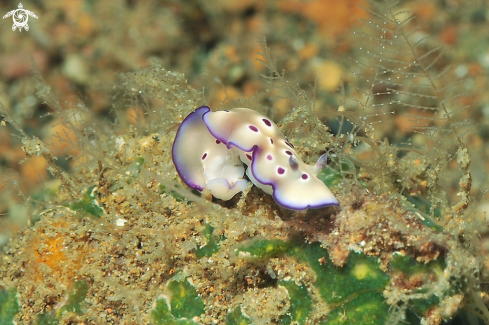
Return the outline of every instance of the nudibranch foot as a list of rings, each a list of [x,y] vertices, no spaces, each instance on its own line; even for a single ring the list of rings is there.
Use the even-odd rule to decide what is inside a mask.
[[[227,179],[223,178],[216,178],[218,179],[213,179],[207,182],[206,187],[217,199],[226,200],[230,200],[236,194],[245,190],[248,182],[243,179],[238,181],[231,185]]]
[[[252,183],[273,197],[278,204],[288,209],[301,210],[309,208],[318,208],[340,204],[325,184],[315,176],[325,167],[327,160],[326,154],[321,155],[315,165],[308,165],[303,162],[292,145],[272,120],[257,112],[246,108],[236,108],[232,110],[212,112],[209,107],[203,106],[190,113],[178,130],[173,147],[173,158],[177,171],[187,185],[199,190],[208,189],[215,197],[226,200],[246,188],[247,182],[243,178],[244,169],[243,162],[247,167],[246,174]]]
[[[246,170],[246,174],[252,183],[256,186],[262,190],[266,193],[270,195],[274,194],[273,193],[273,188],[272,186],[263,184],[256,180],[254,176],[253,175],[251,167]]]

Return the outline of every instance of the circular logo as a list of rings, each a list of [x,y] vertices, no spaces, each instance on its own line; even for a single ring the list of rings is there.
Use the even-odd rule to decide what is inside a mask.
[[[28,20],[28,16],[24,9],[17,9],[14,14],[13,17],[14,24],[19,28],[23,28],[26,24],[27,25]]]

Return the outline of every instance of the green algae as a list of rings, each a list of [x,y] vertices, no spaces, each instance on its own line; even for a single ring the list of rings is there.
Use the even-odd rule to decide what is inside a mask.
[[[378,324],[385,323],[389,316],[389,307],[382,293],[390,279],[389,274],[381,271],[376,258],[366,256],[362,254],[352,252],[343,267],[338,267],[332,264],[327,250],[323,248],[317,243],[306,245],[299,245],[280,240],[260,240],[238,248],[237,252],[246,252],[259,259],[266,259],[283,255],[293,256],[299,260],[307,263],[315,272],[317,277],[314,284],[322,299],[333,308],[322,324]],[[290,281],[279,280],[278,284],[285,287],[289,294],[291,307],[288,314],[280,319],[280,324],[306,324],[307,318],[311,313],[313,302],[306,287]],[[390,266],[391,272],[400,272],[407,277],[419,274],[425,276],[442,274],[446,265],[443,259],[437,259],[426,264],[418,262],[412,257],[395,254],[392,259]],[[409,309],[409,314],[413,317],[421,316],[440,303],[440,299],[433,294],[425,299],[412,299]],[[425,293],[426,289],[421,288],[414,293]]]
[[[341,182],[344,178],[339,172],[332,168],[328,166],[327,166],[321,170],[318,174],[317,177],[324,183],[325,183],[328,188],[333,188]],[[349,171],[349,167],[348,165],[348,169]]]
[[[315,243],[307,245],[299,245],[280,240],[263,240],[254,242],[250,245],[238,248],[238,251],[246,252],[258,258],[269,258],[281,255],[287,255],[295,257],[299,260],[307,263],[316,272],[316,280],[314,284],[322,299],[329,304],[335,307],[324,324],[377,324],[385,322],[388,316],[388,306],[381,293],[389,282],[389,275],[380,270],[377,259],[360,254],[352,252],[346,264],[342,267],[335,266],[331,261],[327,250],[321,247],[319,243]],[[282,280],[279,284],[285,286],[289,294],[291,306],[289,315],[281,319],[281,324],[290,324],[294,321],[304,325],[311,311],[313,302],[306,287]]]
[[[33,200],[44,202],[48,202],[50,199],[54,198],[59,190],[59,186],[54,186],[50,187],[46,187],[41,190],[34,193],[31,196]]]
[[[240,247],[236,251],[236,256],[241,252],[246,252],[254,256],[261,258],[269,258],[284,254],[289,252],[293,245],[291,242],[286,242],[282,240],[265,240],[255,241],[250,244],[246,244]]]
[[[415,259],[409,256],[403,256],[396,253],[392,258],[390,265],[392,271],[402,273],[404,277],[418,276],[422,278],[426,278],[430,276],[437,278],[443,275],[443,270],[445,269],[446,265],[445,261],[440,258],[426,264],[422,263],[418,263]],[[426,298],[412,299],[410,302],[410,310],[417,315],[423,315],[432,307],[437,306],[440,302],[440,298],[433,294]],[[429,291],[425,288],[419,288],[414,291],[414,293],[425,293]],[[455,289],[447,294],[452,295],[459,292]]]
[[[340,304],[328,314],[327,319],[320,324],[326,325],[347,324],[355,324],[370,325],[385,324],[385,323],[389,316],[389,305],[385,303],[385,299],[381,292],[369,291],[365,292],[362,292],[356,295],[352,298],[345,301]]]
[[[288,325],[294,322],[294,324],[306,324],[306,321],[311,312],[313,302],[311,297],[307,289],[304,285],[299,286],[291,281],[284,281],[282,280],[277,283],[287,289],[290,299],[290,313],[284,317],[281,318],[279,324],[284,325]]]
[[[394,254],[390,263],[390,268],[394,271],[402,272],[406,276],[411,276],[415,274],[425,274],[423,275],[432,274],[436,274],[438,275],[443,274],[446,264],[444,260],[440,258],[432,261],[426,264],[417,262],[415,259],[409,256],[403,256],[399,254]]]
[[[220,247],[220,242],[226,238],[224,236],[220,236],[216,240],[216,238],[213,234],[214,228],[210,224],[206,223],[202,231],[202,234],[206,240],[206,245],[201,246],[196,249],[195,254],[197,258],[208,257],[212,255],[218,251]]]
[[[19,306],[17,298],[17,294],[16,289],[12,289],[8,290],[4,289],[0,289],[0,324],[14,324],[14,317],[19,311]]]
[[[380,270],[376,259],[365,255],[352,252],[346,264],[342,267],[334,266],[329,258],[327,250],[321,247],[318,242],[304,247],[294,247],[294,255],[298,258],[307,262],[313,269],[316,273],[317,277],[315,284],[318,288],[320,294],[325,301],[329,303],[338,303],[359,292],[368,291],[379,291],[383,289],[389,281],[389,276]]]
[[[83,312],[81,308],[81,304],[84,300],[88,292],[88,284],[84,281],[76,281],[73,289],[69,296],[67,304],[62,306],[57,314],[58,318],[62,313],[66,312],[70,312],[78,314],[82,314]]]
[[[417,216],[419,221],[424,225],[432,229],[437,233],[443,231],[443,227],[437,223],[437,222],[434,218],[441,218],[441,212],[439,208],[435,208],[433,211],[433,217],[427,214],[431,211],[431,202],[425,198],[419,196],[411,195],[404,195],[409,202],[414,206],[414,208],[408,207],[406,205],[406,209],[413,212]]]
[[[185,319],[178,319],[173,316],[171,312],[168,304],[166,298],[157,299],[156,303],[156,307],[152,310],[151,315],[152,320],[154,325],[195,325],[199,323],[197,323],[191,320]]]
[[[443,231],[443,227],[437,223],[434,219],[425,213],[419,211],[415,209],[405,208],[408,210],[414,212],[421,224],[425,225],[426,227],[430,228],[437,233],[439,233]]]
[[[83,211],[92,215],[100,218],[104,212],[102,208],[97,204],[96,200],[97,196],[96,195],[97,191],[94,191],[95,186],[91,186],[84,192],[82,198],[78,201],[69,204],[68,207],[73,210],[79,211]]]
[[[48,313],[39,315],[38,316],[36,324],[37,325],[56,325],[60,322],[53,313]]]
[[[412,299],[410,308],[414,313],[418,315],[422,315],[426,313],[431,307],[437,306],[440,302],[440,298],[433,294],[426,299]],[[427,289],[420,289],[415,291],[415,293],[423,293],[427,292]]]
[[[171,293],[170,304],[165,297],[156,300],[156,307],[151,312],[151,317],[154,324],[184,325],[199,324],[191,320],[195,317],[197,317],[204,313],[204,304],[194,287],[187,279],[185,279],[178,281],[170,281],[167,286]]]
[[[204,311],[204,304],[202,300],[199,296],[193,285],[191,285],[187,279],[180,281],[172,281],[168,284],[168,288],[172,293],[172,298],[170,302],[172,315],[178,318],[185,318],[190,319],[196,316],[200,316]]]
[[[242,314],[240,307],[236,307],[234,310],[227,314],[226,319],[226,325],[245,325],[250,324],[253,322],[251,320]]]

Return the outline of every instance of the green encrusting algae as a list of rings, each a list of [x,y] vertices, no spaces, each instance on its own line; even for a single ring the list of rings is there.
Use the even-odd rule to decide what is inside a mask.
[[[197,248],[195,252],[197,258],[201,258],[205,256],[210,256],[218,251],[220,246],[219,242],[225,239],[224,235],[219,236],[216,240],[216,238],[213,234],[214,229],[210,224],[206,223],[204,227],[203,226],[202,234],[206,240],[206,244],[202,246]]]
[[[7,289],[0,289],[0,324],[14,324],[13,320],[15,316],[19,310],[19,307],[17,299],[17,293],[15,289],[5,290]]]
[[[96,199],[96,195],[95,186],[91,186],[84,192],[82,198],[78,201],[70,203],[68,206],[71,210],[83,211],[92,215],[100,218],[104,212],[102,208],[97,204]]]
[[[384,322],[388,316],[388,307],[382,295],[382,291],[389,282],[389,275],[381,271],[376,258],[370,257],[352,252],[346,264],[342,267],[337,267],[331,262],[328,252],[317,243],[306,245],[300,245],[280,240],[264,240],[254,242],[250,245],[245,245],[237,250],[240,252],[246,252],[259,259],[267,259],[283,254],[295,257],[301,262],[305,262],[315,271],[317,278],[314,284],[324,301],[331,305],[333,309],[324,324],[344,323],[346,316],[349,324],[376,324]],[[286,281],[279,281],[279,285],[283,285],[288,291],[291,305],[289,314],[281,319],[281,324],[289,324],[294,321],[304,325],[311,311],[313,302],[305,286]]]
[[[307,290],[306,286],[302,285],[299,286],[292,281],[284,281],[282,280],[277,283],[286,288],[290,298],[290,312],[285,316],[281,318],[279,324],[283,325],[287,325],[293,322],[297,322],[299,324],[305,324],[306,321],[311,312],[313,302],[311,297]]]
[[[159,298],[156,302],[156,306],[151,313],[152,319],[154,324],[175,324],[182,325],[199,324],[192,320],[192,319],[201,315],[204,311],[204,303],[197,293],[193,285],[186,279],[178,281],[170,281],[167,286],[171,293],[170,303],[168,303],[167,298]]]

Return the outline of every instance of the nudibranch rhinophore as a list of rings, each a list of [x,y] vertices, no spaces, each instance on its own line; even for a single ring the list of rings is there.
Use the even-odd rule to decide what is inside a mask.
[[[303,210],[309,208],[318,208],[340,204],[329,189],[316,175],[326,164],[326,154],[322,155],[314,165],[305,164],[294,149],[294,147],[282,133],[275,123],[265,116],[251,109],[243,108],[213,112],[206,105],[198,108],[187,116],[178,129],[172,149],[173,162],[179,175],[188,186],[201,191],[207,188],[215,198],[227,200],[246,188],[248,182],[244,178],[244,163],[247,167],[246,174],[253,184],[272,196],[279,205],[294,210]]]

